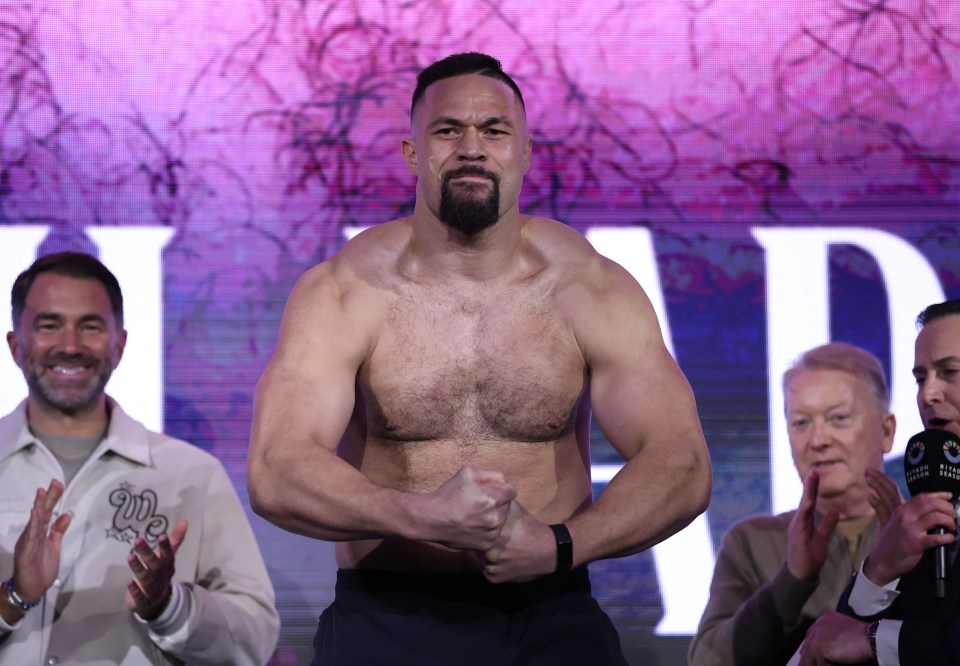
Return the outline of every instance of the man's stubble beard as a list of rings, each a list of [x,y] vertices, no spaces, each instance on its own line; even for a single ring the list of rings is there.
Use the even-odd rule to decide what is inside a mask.
[[[68,389],[57,386],[55,378],[43,377],[44,367],[37,368],[30,364],[24,375],[30,394],[38,402],[44,406],[71,416],[85,411],[96,405],[103,393],[113,371],[109,363],[101,359],[96,359],[94,366],[95,374],[85,386]],[[46,360],[41,363],[56,365]]]
[[[473,236],[495,224],[499,218],[499,205],[500,201],[499,178],[494,174],[480,167],[466,166],[443,175],[439,215],[440,220],[447,226],[468,236]],[[450,179],[463,175],[478,175],[490,179],[490,184],[474,183],[463,183],[451,186]]]

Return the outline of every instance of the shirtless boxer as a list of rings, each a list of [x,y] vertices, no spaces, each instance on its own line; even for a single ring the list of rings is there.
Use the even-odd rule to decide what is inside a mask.
[[[711,468],[691,389],[663,343],[655,313],[641,287],[623,268],[599,255],[580,234],[559,222],[519,213],[518,196],[532,153],[521,92],[495,59],[480,54],[456,54],[421,72],[411,106],[413,136],[402,141],[403,157],[418,181],[413,215],[377,226],[358,235],[333,258],[309,270],[293,289],[284,314],[278,345],[257,387],[248,466],[249,491],[254,510],[281,527],[310,537],[335,541],[339,572],[335,603],[320,618],[315,663],[450,663],[452,649],[465,663],[624,663],[615,630],[590,595],[585,565],[593,560],[634,554],[672,535],[705,510],[710,496]],[[590,412],[626,464],[593,502],[589,462]]]

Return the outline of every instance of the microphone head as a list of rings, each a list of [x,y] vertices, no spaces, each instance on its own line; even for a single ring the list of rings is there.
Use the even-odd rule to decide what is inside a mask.
[[[960,495],[960,438],[949,431],[937,429],[928,429],[911,437],[908,442],[903,460],[908,489],[912,496],[925,492],[951,492],[955,501]]]

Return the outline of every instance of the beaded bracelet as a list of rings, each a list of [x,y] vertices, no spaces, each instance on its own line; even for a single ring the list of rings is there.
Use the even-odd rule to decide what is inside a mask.
[[[6,599],[9,605],[23,612],[26,612],[42,603],[44,597],[42,595],[35,601],[28,603],[21,598],[14,589],[13,585],[14,581],[12,577],[5,582],[6,590]]]

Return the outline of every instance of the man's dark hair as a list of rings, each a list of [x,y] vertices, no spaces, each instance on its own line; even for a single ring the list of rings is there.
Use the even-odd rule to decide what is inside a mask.
[[[924,309],[918,316],[916,320],[916,325],[919,330],[931,322],[949,316],[956,315],[960,315],[960,299],[951,299],[938,304],[931,305]]]
[[[104,286],[110,301],[112,311],[118,327],[123,329],[123,300],[120,286],[115,276],[94,256],[80,252],[66,251],[47,255],[39,258],[16,278],[11,291],[11,300],[12,316],[14,328],[19,327],[27,296],[33,284],[38,276],[45,273],[52,273],[57,275],[79,279],[90,279],[98,281]]]
[[[427,88],[434,83],[447,78],[474,73],[500,80],[506,84],[513,90],[520,102],[521,106],[525,108],[522,94],[516,82],[503,71],[501,64],[496,58],[479,52],[469,52],[450,55],[433,63],[420,72],[417,78],[417,84],[412,97],[411,108],[411,117],[416,106]]]

